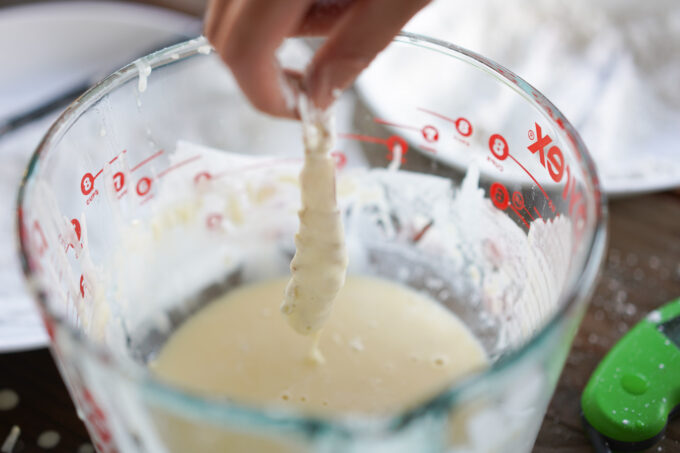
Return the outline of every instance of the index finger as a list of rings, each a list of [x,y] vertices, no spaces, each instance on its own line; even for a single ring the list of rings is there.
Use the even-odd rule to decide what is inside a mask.
[[[316,53],[308,69],[305,79],[305,85],[311,98],[319,108],[326,108],[334,101],[336,90],[343,90],[349,86],[362,70],[366,68],[379,52],[385,48],[411,17],[427,4],[431,0],[364,0],[352,4],[331,31],[325,43]]]
[[[296,117],[295,98],[295,87],[291,80],[296,77],[294,73],[283,71],[275,56],[276,51],[290,31],[296,29],[307,11],[312,0],[261,0],[239,1],[233,0],[222,9],[217,20],[223,21],[215,27],[211,25],[212,36],[208,36],[217,52],[229,66],[238,84],[254,106],[264,112],[275,116]]]

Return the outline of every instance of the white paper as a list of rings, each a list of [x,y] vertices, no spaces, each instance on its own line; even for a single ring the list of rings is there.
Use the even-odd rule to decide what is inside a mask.
[[[44,134],[56,115],[51,115],[16,131],[0,137],[0,352],[39,347],[47,344],[47,337],[35,304],[28,292],[23,280],[18,252],[16,225],[16,200],[18,188],[30,157]]]

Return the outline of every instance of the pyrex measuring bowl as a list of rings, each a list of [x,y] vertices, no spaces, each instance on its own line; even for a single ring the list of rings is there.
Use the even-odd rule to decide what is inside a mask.
[[[481,341],[492,364],[405,412],[374,416],[343,414],[331,419],[310,417],[278,407],[252,407],[221,399],[188,394],[155,378],[145,367],[177,326],[189,315],[236,285],[287,274],[300,203],[296,176],[301,164],[301,131],[298,122],[270,118],[254,111],[240,93],[228,71],[201,38],[150,55],[110,76],[71,105],[51,128],[30,163],[18,200],[18,221],[24,269],[52,340],[52,349],[77,406],[100,452],[273,451],[340,452],[446,452],[530,451],[594,281],[605,248],[605,210],[593,164],[573,127],[543,96],[511,72],[471,52],[420,36],[401,34],[361,77],[357,86],[374,77],[382,81],[385,100],[357,89],[343,93],[337,104],[337,192],[349,245],[350,273],[378,275],[422,291],[456,313]],[[455,84],[458,96],[423,105],[442,84]],[[298,64],[305,47],[293,41],[282,54],[285,64]],[[405,84],[393,62],[424,68]],[[446,156],[462,148],[470,151],[467,162],[453,161]]]

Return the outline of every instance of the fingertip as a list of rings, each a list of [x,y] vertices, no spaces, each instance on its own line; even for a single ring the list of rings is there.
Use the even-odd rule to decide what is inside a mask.
[[[367,56],[357,55],[337,57],[312,62],[305,76],[305,89],[315,106],[321,109],[326,109],[332,105],[338,98],[343,91],[349,87],[360,73],[370,64],[371,58]]]
[[[283,79],[281,83],[281,90],[291,114],[290,118],[300,119],[299,106],[299,97],[302,92],[304,92],[304,76],[300,71],[288,69],[284,69],[282,73],[283,75]]]
[[[261,112],[274,117],[293,119],[299,119],[297,103],[292,104],[288,95],[284,95],[283,91],[277,95],[262,96],[243,90],[246,96],[254,108]]]
[[[275,52],[289,31],[294,28],[312,0],[258,0],[238,1],[232,0],[231,7],[223,10],[221,23],[214,30],[213,44],[221,58],[227,65],[244,94],[255,108],[269,115],[288,118],[297,118],[297,100],[301,75],[292,71],[283,71],[276,58]]]
[[[297,101],[300,91],[302,74],[296,71],[282,69],[275,58],[266,54],[253,54],[244,51],[236,46],[223,46],[218,52],[223,60],[227,65],[246,98],[250,101],[253,107],[271,116],[295,119],[299,118],[297,107]]]
[[[252,78],[247,82],[241,84],[243,91],[255,108],[269,115],[277,117],[292,119],[299,119],[298,102],[302,77],[299,72],[287,70],[281,70],[276,63],[274,65],[273,72],[257,80],[257,78]]]
[[[429,0],[365,0],[360,2],[352,2],[343,15],[333,28],[323,46],[318,49],[306,75],[307,92],[319,108],[327,108],[337,99],[337,93],[348,88],[358,76],[383,49],[387,46],[405,23],[419,10],[429,2]]]

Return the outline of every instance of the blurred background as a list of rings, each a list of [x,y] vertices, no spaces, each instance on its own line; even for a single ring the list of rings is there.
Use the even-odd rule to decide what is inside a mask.
[[[141,1],[125,0],[118,3],[141,3],[158,6],[183,12],[198,17],[202,16],[207,0],[155,0]],[[63,0],[0,0],[0,7],[2,6],[23,5],[31,3],[63,3]]]
[[[472,50],[505,65],[546,95],[578,129],[596,162],[605,192],[612,198],[611,245],[604,276],[578,338],[538,441],[536,451],[550,451],[558,438],[562,452],[587,451],[574,404],[598,359],[648,310],[680,295],[680,158],[680,0],[572,0],[568,3],[555,0],[436,0],[409,23],[405,29],[445,40]],[[61,402],[50,417],[68,425],[70,448],[56,451],[74,451],[87,445],[87,437],[73,411],[46,352],[16,353],[45,346],[47,340],[40,321],[23,286],[14,245],[14,206],[16,191],[28,159],[47,128],[65,105],[100,79],[138,57],[164,46],[199,35],[206,0],[90,1],[34,1],[0,0],[0,141],[0,352],[16,354],[0,354],[0,393],[7,384],[7,370],[14,369],[16,380],[31,379],[32,373],[44,373],[41,388]],[[666,451],[680,451],[680,431],[676,426],[665,442]],[[3,413],[0,406],[0,445],[6,434]],[[38,433],[46,427],[34,420],[26,423]],[[445,95],[456,96],[455,86]]]

